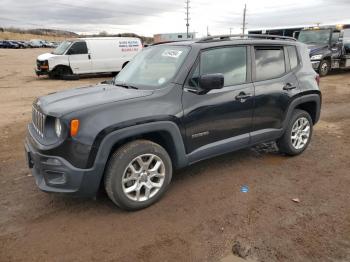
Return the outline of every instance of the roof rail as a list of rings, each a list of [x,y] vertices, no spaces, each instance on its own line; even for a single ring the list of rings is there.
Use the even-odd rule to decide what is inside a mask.
[[[151,46],[163,44],[177,42],[175,41],[162,41],[164,42],[159,42],[150,44],[149,46]]]
[[[216,35],[202,38],[196,41],[198,43],[208,42],[213,41],[222,41],[234,39],[242,39],[242,40],[251,38],[262,39],[281,40],[297,41],[297,39],[290,37],[276,35],[258,34],[232,34],[230,35]]]
[[[176,40],[172,40],[160,42],[154,43],[149,45],[149,46],[153,46],[158,45],[170,43],[182,42],[187,41],[193,41],[193,39],[185,39],[183,40],[178,41]]]

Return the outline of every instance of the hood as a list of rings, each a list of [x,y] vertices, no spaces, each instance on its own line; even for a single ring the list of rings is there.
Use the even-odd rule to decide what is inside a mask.
[[[41,55],[40,55],[36,58],[41,61],[47,60],[53,57],[54,57],[58,56],[51,53],[46,53]]]
[[[326,44],[308,44],[307,46],[309,50],[310,55],[313,54],[315,54],[324,49],[328,49],[328,45]]]
[[[84,87],[62,91],[50,94],[39,98],[36,103],[42,110],[45,114],[57,117],[79,110],[85,109],[86,108],[104,104],[132,99],[151,95],[154,92],[150,90],[141,90],[129,89],[113,85],[99,84],[99,85]]]

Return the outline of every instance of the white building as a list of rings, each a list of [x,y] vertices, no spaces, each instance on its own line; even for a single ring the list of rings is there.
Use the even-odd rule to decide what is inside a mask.
[[[192,32],[188,34],[189,36],[187,39],[187,33],[174,33],[156,34],[154,36],[154,43],[164,42],[171,41],[180,41],[189,39],[193,39],[195,38],[195,34],[196,33]]]

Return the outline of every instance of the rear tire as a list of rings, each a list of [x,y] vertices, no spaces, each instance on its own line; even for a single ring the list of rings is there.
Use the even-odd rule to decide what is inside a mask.
[[[310,116],[306,111],[297,109],[294,111],[286,130],[282,137],[276,142],[280,152],[292,156],[297,155],[302,153],[308,146],[311,140],[313,129],[313,124],[312,120]]]
[[[157,144],[147,140],[136,140],[124,145],[114,152],[108,163],[104,179],[105,189],[110,199],[119,207],[126,210],[137,210],[145,208],[151,205],[160,199],[167,189],[172,177],[172,165],[170,157],[164,148]]]

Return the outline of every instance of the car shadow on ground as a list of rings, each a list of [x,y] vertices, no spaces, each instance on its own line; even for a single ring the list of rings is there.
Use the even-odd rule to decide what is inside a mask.
[[[168,192],[165,193],[165,197],[170,194],[179,186],[180,186],[188,180],[195,176],[199,176],[208,170],[217,170],[221,168],[224,162],[227,165],[234,165],[242,161],[249,161],[252,159],[266,158],[267,161],[269,157],[274,157],[279,156],[278,159],[283,162],[284,156],[279,154],[275,142],[264,143],[248,149],[243,149],[238,151],[215,157],[214,158],[199,162],[181,169],[174,171],[171,183]],[[63,205],[65,208],[63,212],[68,209],[70,213],[79,212],[83,209],[97,209],[101,212],[108,213],[122,214],[126,212],[115,205],[108,197],[105,191],[102,180],[97,196],[93,198],[79,198],[58,194],[52,194],[52,201],[59,205]],[[212,172],[213,180],[215,176],[220,177],[220,172]]]

